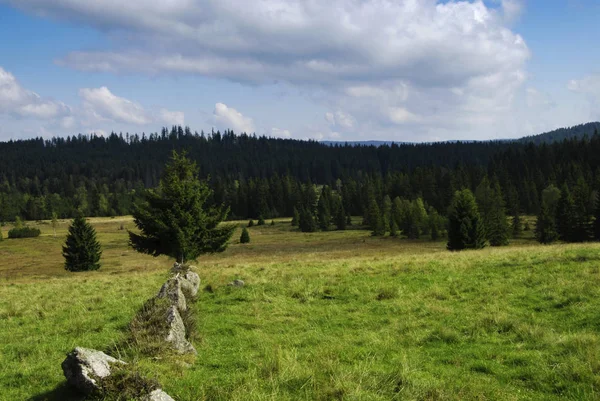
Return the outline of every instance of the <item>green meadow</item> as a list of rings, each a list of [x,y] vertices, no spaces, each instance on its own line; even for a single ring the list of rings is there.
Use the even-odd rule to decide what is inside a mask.
[[[130,218],[91,219],[103,247],[102,268],[96,272],[71,273],[64,270],[61,249],[69,222],[61,220],[55,236],[48,222],[36,224],[43,232],[39,238],[6,240],[7,227],[3,227],[4,241],[0,242],[0,400],[81,400],[66,386],[60,365],[68,351],[79,346],[104,350],[129,362],[146,375],[159,381],[166,392],[179,401],[214,400],[600,400],[600,243],[541,246],[528,237],[506,247],[454,253],[445,250],[445,243],[372,237],[364,229],[303,234],[291,228],[288,220],[276,220],[276,224],[249,228],[251,244],[239,245],[240,228],[225,253],[201,257],[196,264],[202,283],[198,299],[192,306],[196,316],[197,333],[193,339],[198,357],[147,356],[124,341],[130,321],[146,300],[157,293],[173,261],[138,254],[127,247],[127,228],[134,228]],[[243,279],[247,285],[239,289],[226,285],[234,279]]]

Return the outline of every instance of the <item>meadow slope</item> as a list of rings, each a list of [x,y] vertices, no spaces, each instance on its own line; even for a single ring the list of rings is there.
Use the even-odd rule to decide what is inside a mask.
[[[211,400],[600,400],[600,244],[540,246],[526,238],[508,247],[458,253],[446,252],[444,242],[413,241],[370,237],[366,230],[305,234],[292,230],[288,221],[278,220],[276,225],[250,228],[251,244],[238,245],[239,229],[226,253],[202,257],[197,263],[203,290],[193,307],[197,314],[197,359],[150,358],[122,345],[127,324],[146,299],[157,292],[172,262],[138,254],[127,248],[127,228],[134,226],[129,218],[91,219],[104,249],[101,271],[74,274],[64,271],[61,250],[68,222],[62,222],[55,238],[49,224],[40,224],[43,234],[40,238],[0,241],[0,400],[79,400],[64,384],[60,363],[72,348],[79,345],[118,353],[148,375],[157,378],[167,392],[180,401]],[[244,279],[246,287],[234,288],[225,285],[236,278]]]

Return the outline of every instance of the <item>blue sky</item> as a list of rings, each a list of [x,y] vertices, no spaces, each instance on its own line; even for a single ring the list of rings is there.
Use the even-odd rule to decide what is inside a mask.
[[[427,141],[457,139],[489,139],[517,137],[600,119],[600,53],[597,48],[600,2],[589,0],[496,0],[484,1],[388,0],[264,0],[253,2],[245,0],[145,0],[84,2],[76,0],[0,0],[0,140],[42,136],[46,137],[95,132],[157,132],[163,125],[184,124],[195,130],[225,129],[298,139]]]

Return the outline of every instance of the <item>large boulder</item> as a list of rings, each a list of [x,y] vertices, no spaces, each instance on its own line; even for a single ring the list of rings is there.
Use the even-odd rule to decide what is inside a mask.
[[[166,316],[166,321],[168,325],[168,329],[167,336],[165,340],[170,343],[175,350],[181,354],[190,353],[197,353],[194,347],[186,338],[186,331],[185,326],[177,307],[171,306],[167,309]]]
[[[161,389],[156,389],[149,394],[141,398],[140,397],[140,401],[173,401],[175,400],[171,397]]]
[[[111,365],[120,364],[124,366],[125,362],[114,358],[100,351],[78,347],[68,354],[66,358],[61,364],[63,371],[68,383],[76,388],[84,394],[89,394],[98,389],[98,380],[108,377],[111,373]]]
[[[198,293],[201,281],[198,274],[192,271],[188,271],[182,278],[182,289],[186,292],[194,298]]]
[[[182,278],[181,280],[178,275],[170,279],[162,286],[156,298],[165,298],[167,299],[182,312],[187,311],[187,304],[185,296],[182,290]]]

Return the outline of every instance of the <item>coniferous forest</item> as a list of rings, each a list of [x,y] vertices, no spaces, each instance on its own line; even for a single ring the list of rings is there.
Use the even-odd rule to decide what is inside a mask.
[[[291,215],[303,231],[345,229],[350,221],[347,216],[364,216],[363,223],[371,227],[374,235],[401,233],[410,238],[418,238],[422,235],[438,236],[448,228],[446,219],[456,191],[468,188],[474,193],[490,244],[505,244],[510,226],[504,223],[512,218],[514,231],[518,235],[521,215],[539,215],[536,233],[541,242],[556,237],[568,241],[584,241],[600,235],[594,216],[600,213],[597,196],[600,185],[600,137],[595,126],[594,134],[572,137],[550,143],[538,140],[524,141],[452,142],[425,144],[396,144],[379,146],[329,145],[317,142],[270,138],[227,132],[196,133],[187,128],[177,126],[148,135],[112,134],[106,137],[80,135],[63,138],[20,140],[0,143],[0,221],[13,221],[18,217],[29,220],[50,219],[54,214],[60,218],[69,218],[81,213],[87,216],[109,216],[130,214],[134,203],[146,189],[157,185],[164,165],[173,150],[184,152],[199,165],[201,177],[207,178],[214,193],[211,203],[229,205],[231,219],[265,219]]]

